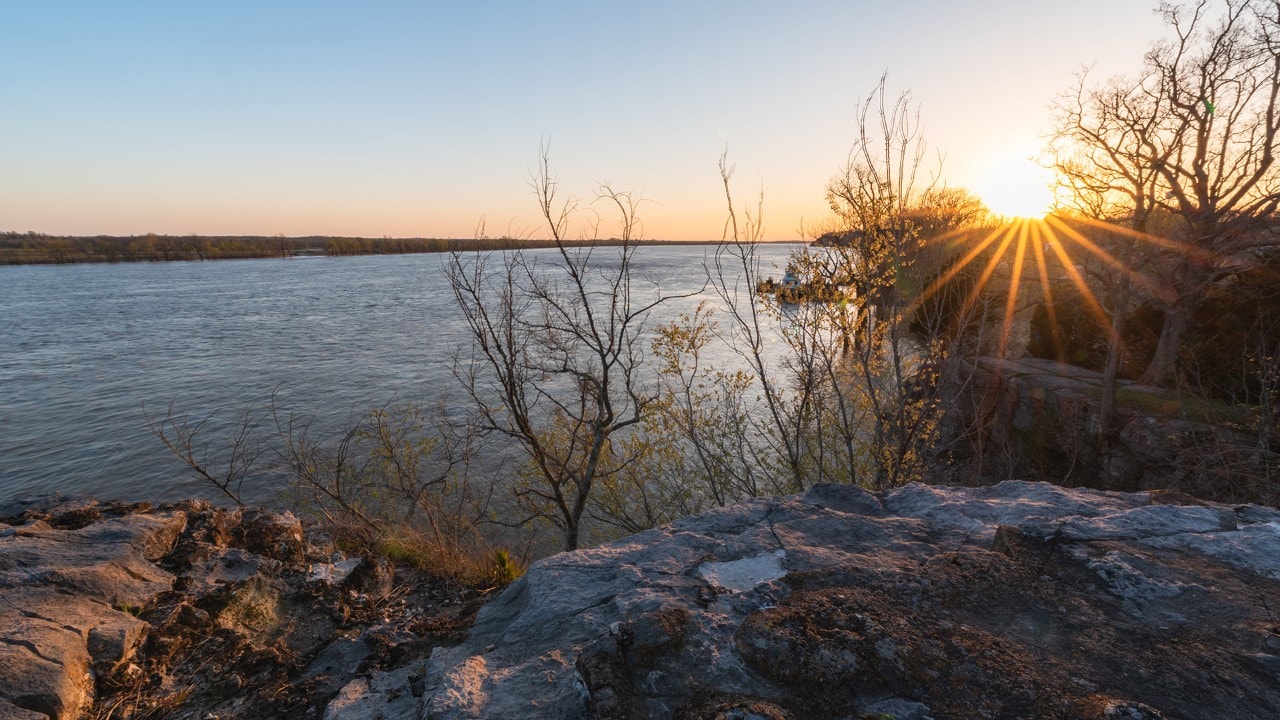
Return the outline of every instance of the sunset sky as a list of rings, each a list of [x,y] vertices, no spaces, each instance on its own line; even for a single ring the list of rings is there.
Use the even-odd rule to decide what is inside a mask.
[[[997,210],[1017,211],[1005,197],[1018,182],[1041,194],[1031,161],[1049,124],[1049,105],[1087,64],[1099,78],[1136,70],[1149,43],[1163,34],[1152,0],[1041,0],[761,2],[367,2],[63,2],[5,2],[0,12],[0,229],[58,234],[251,234],[470,237],[482,217],[489,235],[534,233],[540,229],[527,182],[541,142],[549,139],[553,166],[565,193],[586,197],[601,181],[642,194],[646,238],[718,240],[725,214],[716,161],[727,147],[743,196],[764,188],[768,239],[796,239],[799,224],[824,218],[823,187],[853,146],[855,108],[887,69],[891,91],[912,90],[932,150],[944,154],[943,178],[990,199]]]

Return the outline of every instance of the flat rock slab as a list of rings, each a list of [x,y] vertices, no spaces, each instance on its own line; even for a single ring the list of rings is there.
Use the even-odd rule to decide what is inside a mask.
[[[884,713],[913,718],[1035,717],[1086,720],[1109,718],[1280,718],[1280,621],[1274,610],[1280,589],[1280,511],[1254,506],[1180,505],[1157,493],[1110,493],[1007,481],[985,489],[913,485],[878,495],[843,486],[821,486],[801,495],[752,500],[598,547],[541,560],[481,610],[468,641],[346,686],[326,716],[405,718],[819,718]]]
[[[171,550],[186,521],[184,513],[132,514],[95,520],[86,510],[87,525],[74,528],[54,528],[42,519],[15,526],[0,526],[0,718],[48,717],[77,719],[93,700],[95,673],[108,672],[128,660],[147,632],[147,624],[133,616],[161,593],[171,589],[174,577],[152,563]]]

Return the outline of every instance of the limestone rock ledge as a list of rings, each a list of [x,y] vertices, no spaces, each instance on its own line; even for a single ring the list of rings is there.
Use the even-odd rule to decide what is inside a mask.
[[[325,718],[880,718],[910,719],[983,718],[1280,718],[1280,511],[1263,507],[1210,505],[1167,493],[1109,493],[1011,481],[983,489],[912,485],[879,495],[844,486],[820,486],[798,496],[760,499],[690,518],[597,548],[547,557],[480,610],[468,640],[350,682],[327,707]]]
[[[912,485],[876,495],[845,486],[819,486],[801,495],[752,500],[587,550],[548,557],[474,613],[484,596],[367,558],[351,558],[304,532],[294,516],[187,503],[156,510],[68,501],[53,509],[0,509],[0,598],[0,719],[78,718],[130,699],[134,718],[551,718],[882,719],[1057,718],[1067,719],[1280,718],[1280,509],[1203,503],[1174,493],[1106,493],[1022,481],[981,488]]]

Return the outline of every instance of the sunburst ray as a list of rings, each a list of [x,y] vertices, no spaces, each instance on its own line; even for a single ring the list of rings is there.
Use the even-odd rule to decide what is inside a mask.
[[[1048,319],[1056,359],[1062,363],[1065,359],[1064,347],[1058,321],[1055,303],[1043,245],[1050,241],[1048,236],[1050,231],[1044,223],[1038,223],[1034,225],[1035,237],[1032,243],[1042,296]]]
[[[1128,276],[1133,283],[1151,296],[1167,300],[1168,289],[1158,286],[1149,278],[1135,270],[1106,251],[1058,218],[1051,216],[1045,219],[1050,225],[1063,233],[1086,251],[1103,261],[1108,266],[1112,269]]]
[[[993,229],[976,245],[968,251],[964,257],[953,265],[941,276],[933,281],[907,308],[907,314],[915,312],[920,306],[931,298],[945,285],[953,279],[1007,231],[1007,227],[1002,226]]]
[[[1017,301],[1021,279],[1023,264],[1025,260],[1026,248],[1030,222],[1026,220],[1021,220],[1016,223],[1017,231],[1017,244],[1010,276],[999,347],[999,353],[1003,357],[1006,353],[1011,332],[1013,319],[1017,311]]]

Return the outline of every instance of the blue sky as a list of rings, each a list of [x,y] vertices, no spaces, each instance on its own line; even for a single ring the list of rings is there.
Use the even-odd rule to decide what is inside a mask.
[[[743,195],[764,188],[768,238],[793,239],[801,221],[820,221],[825,211],[821,192],[852,146],[855,107],[887,69],[891,91],[912,90],[931,146],[945,155],[944,178],[993,198],[1010,189],[1048,126],[1048,106],[1086,64],[1100,77],[1136,69],[1148,44],[1163,33],[1152,0],[1078,0],[1069,4],[1012,0],[862,2],[406,2],[0,2],[0,230],[77,234],[323,234],[466,237],[484,217],[488,235],[537,233],[539,226],[527,182],[541,142],[546,139],[564,192],[586,197],[601,181],[641,194],[646,236],[673,239],[718,239],[724,214],[716,160],[727,147]]]

